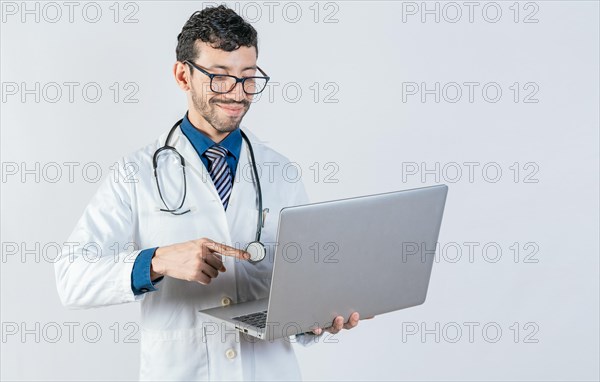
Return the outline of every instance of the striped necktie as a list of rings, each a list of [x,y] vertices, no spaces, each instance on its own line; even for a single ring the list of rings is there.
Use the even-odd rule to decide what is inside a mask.
[[[210,165],[209,172],[218,193],[225,209],[228,208],[227,207],[233,184],[231,171],[226,161],[226,157],[228,150],[219,145],[212,145],[205,153]]]

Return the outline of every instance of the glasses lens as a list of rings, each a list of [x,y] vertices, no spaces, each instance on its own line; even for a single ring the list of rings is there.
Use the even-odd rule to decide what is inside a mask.
[[[244,91],[249,94],[256,94],[262,92],[265,88],[267,83],[267,79],[263,77],[250,77],[245,80],[244,85]]]
[[[217,75],[213,77],[211,85],[211,90],[216,93],[226,93],[230,91],[234,86],[236,82],[235,78],[228,76],[223,76]]]

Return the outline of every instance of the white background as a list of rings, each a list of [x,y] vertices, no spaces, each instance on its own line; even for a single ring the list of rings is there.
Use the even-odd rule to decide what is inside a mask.
[[[300,165],[311,200],[316,201],[446,183],[449,191],[428,298],[424,305],[362,321],[357,329],[329,338],[330,342],[296,349],[305,379],[484,380],[599,380],[599,249],[598,245],[599,121],[599,7],[596,1],[475,2],[471,21],[464,2],[364,2],[278,3],[230,3],[259,30],[259,65],[279,84],[251,108],[242,124]],[[2,106],[1,114],[2,208],[1,319],[2,323],[1,378],[9,380],[121,380],[138,378],[137,304],[71,312],[61,306],[55,287],[52,259],[57,255],[53,243],[63,244],[99,183],[93,181],[98,166],[106,177],[116,159],[154,140],[184,114],[187,104],[172,75],[177,34],[189,16],[206,2],[75,3],[72,23],[65,3],[2,2],[1,56]],[[89,83],[99,84],[103,93],[96,103],[82,97],[82,87]],[[433,94],[406,94],[411,82],[433,90],[440,83],[439,103]],[[76,82],[72,103],[65,82]],[[125,103],[124,96],[133,90],[137,103]],[[111,87],[116,81],[120,90],[115,104]],[[465,82],[475,82],[472,103]],[[72,182],[65,162],[75,162]],[[422,13],[422,7],[439,10],[438,15]],[[59,84],[63,96],[57,99],[53,83]],[[103,10],[98,22],[94,22],[96,7]],[[455,83],[460,85],[463,97],[457,98]],[[23,15],[23,6],[39,11]],[[130,12],[135,23],[123,23]],[[102,332],[97,342],[92,342],[99,327]],[[515,102],[515,82],[520,89]]]

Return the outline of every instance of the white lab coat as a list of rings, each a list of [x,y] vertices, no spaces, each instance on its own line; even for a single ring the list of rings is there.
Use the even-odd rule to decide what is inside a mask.
[[[85,210],[69,239],[69,243],[80,243],[76,246],[67,246],[55,266],[57,286],[62,304],[72,308],[86,308],[141,301],[141,353],[140,380],[298,380],[302,376],[291,344],[296,341],[304,345],[314,344],[315,336],[307,335],[270,341],[257,340],[215,323],[197,311],[233,302],[241,302],[268,296],[279,214],[281,207],[306,203],[308,199],[301,180],[294,179],[292,164],[287,166],[287,174],[282,170],[289,160],[268,147],[245,129],[252,143],[261,176],[264,207],[269,209],[261,239],[267,246],[267,258],[260,263],[253,264],[224,256],[224,264],[227,270],[207,285],[166,277],[156,285],[159,290],[136,296],[131,291],[131,273],[135,258],[142,249],[172,244],[205,237],[240,249],[255,238],[257,219],[256,197],[247,147],[243,141],[228,208],[225,212],[207,170],[191,144],[178,127],[170,142],[186,160],[187,190],[186,206],[193,211],[179,217],[159,211],[163,206],[158,194],[152,168],[152,154],[165,143],[166,132],[153,143],[122,159],[119,177],[107,177]],[[163,192],[167,198],[176,197],[183,187],[178,171],[163,171],[158,174],[169,176]],[[168,170],[175,159],[171,156],[166,162]],[[121,249],[117,255],[115,244]]]

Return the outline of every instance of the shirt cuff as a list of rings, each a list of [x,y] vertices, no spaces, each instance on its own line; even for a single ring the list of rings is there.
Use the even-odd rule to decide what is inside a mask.
[[[319,335],[317,335],[311,332],[307,332],[296,334],[295,337],[296,343],[297,343],[305,347],[307,347],[317,343],[319,338],[326,332],[324,331]]]
[[[151,291],[156,291],[155,285],[164,278],[162,276],[153,283],[150,276],[151,262],[155,252],[158,247],[155,248],[143,249],[136,258],[133,267],[131,277],[131,287],[134,295],[139,295]]]

